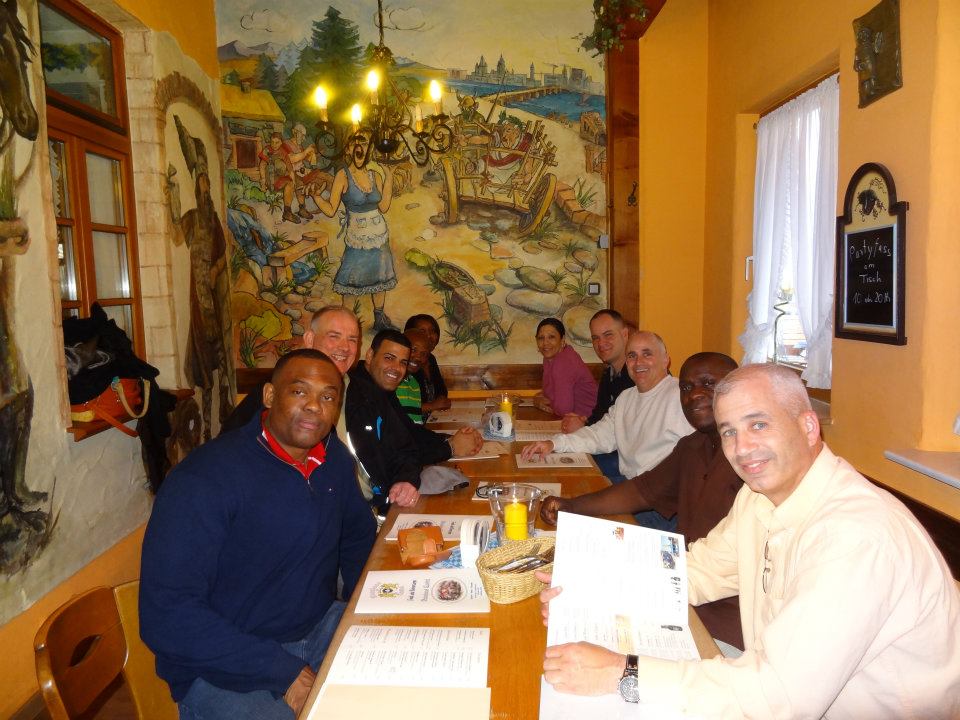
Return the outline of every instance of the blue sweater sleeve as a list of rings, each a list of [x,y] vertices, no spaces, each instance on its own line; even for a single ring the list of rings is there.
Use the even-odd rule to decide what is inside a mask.
[[[230,518],[236,512],[237,498],[231,491],[228,479],[195,476],[187,472],[174,472],[167,478],[156,501],[143,542],[140,601],[141,636],[162,662],[163,657],[183,668],[194,668],[197,675],[224,689],[240,691],[266,690],[282,695],[306,664],[302,660],[284,651],[280,643],[243,632],[219,613],[208,601],[216,572],[218,551],[222,547]],[[171,682],[175,700],[180,700],[187,690]]]

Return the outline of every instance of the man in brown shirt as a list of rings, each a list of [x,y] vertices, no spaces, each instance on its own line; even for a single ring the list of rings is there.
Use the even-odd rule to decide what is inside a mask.
[[[633,513],[653,509],[667,518],[677,516],[679,533],[684,535],[688,544],[705,536],[729,511],[742,482],[724,456],[713,413],[713,392],[715,384],[738,366],[734,360],[720,353],[706,352],[693,355],[682,366],[679,377],[680,397],[684,416],[697,431],[680,439],[672,452],[654,468],[625,482],[575,498],[547,497],[542,504],[541,515],[546,522],[554,525],[559,511],[595,516]],[[737,596],[698,606],[697,611],[712,636],[742,649],[743,643]]]

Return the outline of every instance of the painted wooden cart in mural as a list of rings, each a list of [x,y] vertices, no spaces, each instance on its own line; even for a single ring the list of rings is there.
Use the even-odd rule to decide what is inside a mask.
[[[479,119],[465,120],[461,115],[458,119],[456,147],[440,163],[443,179],[443,197],[447,221],[454,224],[459,219],[462,203],[469,202],[489,204],[519,212],[518,228],[522,237],[534,232],[548,214],[556,191],[558,177],[548,169],[556,166],[556,147],[548,140],[541,120],[529,121],[522,126],[512,116],[491,127]]]

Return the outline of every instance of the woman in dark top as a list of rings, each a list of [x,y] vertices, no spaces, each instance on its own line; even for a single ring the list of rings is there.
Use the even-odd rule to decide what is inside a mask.
[[[431,411],[444,410],[451,407],[451,403],[447,396],[447,389],[438,364],[433,352],[439,342],[440,336],[440,328],[436,319],[428,314],[416,314],[407,320],[404,330],[408,330],[414,328],[421,329],[427,334],[429,353],[427,360],[414,375],[420,385],[423,413]]]

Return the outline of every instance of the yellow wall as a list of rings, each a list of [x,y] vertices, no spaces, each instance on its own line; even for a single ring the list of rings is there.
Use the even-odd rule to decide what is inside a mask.
[[[667,345],[675,374],[685,358],[702,348],[704,198],[707,78],[707,7],[701,0],[671,0],[656,17],[656,31],[640,42],[640,182],[639,305],[641,327],[661,333]],[[613,197],[615,203],[624,203],[629,188]]]
[[[761,0],[712,0],[707,6],[706,33],[698,33],[704,11],[698,2],[668,2],[641,44],[641,58],[656,43],[676,42],[661,64],[641,64],[641,92],[654,84],[653,73],[678,86],[698,72],[702,50],[707,47],[704,210],[702,293],[702,347],[743,355],[737,339],[744,326],[749,283],[744,280],[744,258],[751,253],[753,165],[755,152],[752,127],[756,114],[828,71],[839,68],[841,89],[838,208],[850,176],[865,161],[880,161],[892,171],[900,198],[911,202],[907,225],[907,346],[901,347],[843,340],[835,340],[832,400],[833,425],[824,431],[833,448],[865,472],[950,515],[960,518],[960,491],[884,460],[883,451],[890,448],[960,450],[960,439],[950,432],[951,421],[960,408],[960,377],[955,368],[960,352],[956,307],[960,307],[960,287],[954,275],[960,259],[955,230],[959,202],[954,191],[960,177],[957,123],[960,52],[951,40],[958,31],[960,11],[953,2],[903,3],[901,21],[904,88],[861,110],[857,106],[852,20],[875,6],[875,0],[808,0],[800,4]],[[640,261],[646,281],[654,269],[662,273],[661,283],[669,287],[688,278],[685,256],[675,250],[672,218],[653,214],[655,206],[670,202],[644,170],[641,206],[647,221],[642,238],[658,246],[646,249]],[[641,109],[641,117],[663,131],[642,144],[641,162],[662,143],[697,143],[685,135],[695,127],[682,127],[677,110],[698,105],[678,91],[675,103]],[[653,288],[641,286],[645,324],[660,311]],[[674,213],[680,203],[693,211],[698,205],[693,180],[685,185],[687,197],[672,200]]]
[[[33,643],[36,632],[50,613],[72,597],[97,586],[113,586],[139,577],[141,547],[143,532],[142,527],[118,543],[35,603],[30,609],[0,627],[0,647],[4,648],[3,660],[4,667],[0,682],[0,718],[8,717],[25,703],[38,691],[33,652]]]
[[[183,52],[197,61],[206,74],[214,78],[219,78],[215,13],[215,5],[213,0],[125,0],[116,0],[117,4],[129,12],[150,28],[157,31],[166,31],[176,38]]]

